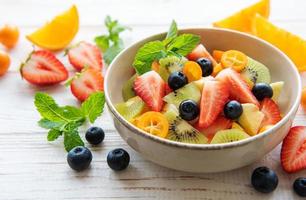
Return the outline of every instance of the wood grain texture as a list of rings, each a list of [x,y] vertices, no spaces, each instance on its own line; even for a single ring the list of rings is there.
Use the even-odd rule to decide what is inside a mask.
[[[25,34],[29,33],[49,19],[56,13],[65,9],[73,3],[77,4],[80,12],[81,26],[75,41],[84,40],[92,41],[95,35],[106,32],[102,25],[105,15],[109,14],[133,28],[133,32],[125,32],[123,36],[127,45],[151,34],[167,30],[168,25],[172,19],[176,19],[181,27],[195,27],[210,26],[211,22],[221,18],[255,1],[249,0],[226,1],[226,0],[211,1],[189,0],[187,6],[184,0],[149,0],[145,1],[129,0],[122,1],[114,0],[63,1],[59,0],[49,1],[27,0],[0,0],[0,24],[7,22],[17,24],[21,30],[21,39],[18,46],[10,52],[12,59],[12,64],[8,73],[0,79],[0,200],[57,199],[165,199],[171,200],[186,199],[200,200],[231,199],[236,200],[274,199],[281,200],[300,199],[292,192],[292,183],[296,177],[305,176],[305,171],[289,175],[283,172],[279,163],[280,145],[261,160],[247,167],[229,172],[213,174],[195,174],[179,172],[161,167],[145,160],[128,146],[120,137],[114,128],[107,110],[95,124],[103,127],[106,133],[105,140],[101,146],[91,148],[94,158],[90,169],[80,173],[76,173],[69,168],[66,162],[66,153],[63,148],[62,139],[52,143],[46,142],[46,131],[38,127],[36,121],[40,118],[33,105],[33,95],[38,91],[44,91],[50,94],[61,104],[78,104],[68,89],[62,86],[38,88],[30,85],[21,79],[18,73],[18,67],[32,49],[32,45],[24,38]],[[272,0],[272,7],[271,18],[273,22],[306,38],[306,16],[304,12],[306,5],[306,1],[300,0]],[[250,185],[250,175],[254,167],[265,165],[275,170],[278,174],[280,179],[278,188],[274,193],[266,195],[255,192]],[[106,162],[106,156],[109,151],[118,147],[125,148],[130,153],[131,163],[128,169],[120,173],[116,173],[109,169]],[[295,125],[306,125],[306,113],[300,109],[295,119]],[[58,57],[69,67],[67,60],[63,57],[63,53],[59,53]],[[303,81],[306,81],[306,75],[302,74]],[[82,127],[82,137],[86,128]]]

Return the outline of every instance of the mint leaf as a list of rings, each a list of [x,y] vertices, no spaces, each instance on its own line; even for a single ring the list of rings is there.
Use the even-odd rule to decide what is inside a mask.
[[[166,39],[173,38],[177,37],[178,31],[177,25],[175,21],[173,20],[170,26],[170,28],[167,34]]]
[[[35,100],[34,103],[38,111],[42,117],[51,121],[64,122],[69,122],[70,120],[63,115],[63,111],[56,103],[53,98],[48,95],[47,94],[38,92],[35,96]]]
[[[161,41],[153,41],[147,43],[139,49],[136,55],[134,60],[133,65],[136,70],[136,72],[140,75],[146,72],[151,70],[151,65],[154,60],[157,60],[165,56],[166,56],[166,49],[164,45]]]
[[[104,52],[105,51],[109,48],[109,37],[106,35],[103,35],[95,37],[94,42],[95,40],[96,45]]]
[[[104,60],[107,64],[110,64],[117,55],[123,50],[123,46],[119,44],[113,44],[111,47],[106,50],[103,56]]]
[[[196,35],[190,34],[183,34],[173,39],[173,41],[171,42],[167,48],[168,51],[172,51],[179,54],[183,56],[185,56],[193,50],[200,41],[200,37]]]
[[[104,93],[102,92],[98,92],[91,94],[86,101],[82,103],[81,107],[82,111],[84,114],[89,120],[92,123],[100,116],[103,111],[105,100]]]
[[[63,106],[65,107],[61,107],[63,111],[63,116],[64,116],[70,120],[75,121],[84,121],[85,116],[81,109],[77,108],[73,106]]]
[[[64,132],[64,146],[66,151],[68,152],[72,149],[77,146],[84,146],[84,143],[79,135],[78,131],[74,129],[66,132]]]
[[[62,122],[59,122],[51,121],[47,119],[43,118],[44,119],[39,120],[38,123],[39,126],[46,129],[60,129],[60,127],[61,127],[66,123]]]
[[[57,139],[58,137],[62,135],[62,132],[56,129],[52,129],[48,132],[47,139],[49,141],[53,141]]]

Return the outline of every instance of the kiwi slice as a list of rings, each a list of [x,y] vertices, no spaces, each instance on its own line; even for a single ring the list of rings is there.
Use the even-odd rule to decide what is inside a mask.
[[[208,139],[201,133],[193,127],[187,122],[181,118],[179,117],[179,113],[177,109],[174,105],[170,104],[168,104],[164,113],[169,122],[169,131],[167,137],[167,139],[175,141],[184,143],[199,144],[206,144],[208,143]]]
[[[136,96],[123,103],[118,103],[120,104],[115,105],[116,110],[127,120],[129,121],[136,117],[140,115],[145,108],[145,106],[146,106],[144,102],[139,96]]]
[[[269,70],[266,66],[259,62],[249,57],[248,58],[248,62],[247,66],[241,73],[241,75],[252,81],[254,84],[257,83],[265,83],[269,84],[271,82],[271,78]]]
[[[169,56],[166,57],[159,60],[159,62],[160,66],[166,68],[169,72],[170,73],[176,72],[177,71],[181,71],[182,69],[182,68],[187,60],[185,57]]]
[[[228,143],[241,140],[245,139],[249,137],[249,135],[243,131],[238,129],[229,129],[227,130],[222,130],[217,132],[211,141],[211,144],[213,144]]]
[[[122,90],[122,96],[124,100],[125,101],[126,101],[131,98],[136,96],[135,91],[134,93],[133,85],[135,80],[137,76],[137,74],[134,75],[123,85]]]
[[[193,100],[198,103],[199,103],[201,96],[201,92],[197,86],[197,85],[193,83],[190,83],[177,90],[170,93],[163,98],[164,101],[170,104],[173,104],[178,108],[181,102],[188,99]]]

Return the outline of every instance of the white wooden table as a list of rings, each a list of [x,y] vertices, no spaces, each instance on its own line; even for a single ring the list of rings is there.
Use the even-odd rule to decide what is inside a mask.
[[[92,41],[95,35],[105,32],[103,21],[107,13],[134,29],[131,33],[126,31],[123,35],[127,45],[151,34],[167,30],[169,24],[172,19],[176,19],[180,27],[196,27],[211,26],[211,22],[224,17],[241,8],[254,2],[254,0],[237,0],[233,1],[221,0],[214,1],[188,0],[149,0],[145,1],[129,0],[88,0],[84,1],[40,0],[0,0],[0,25],[6,22],[18,25],[21,31],[21,38],[18,46],[10,52],[12,59],[12,64],[8,73],[0,79],[0,199],[20,200],[29,199],[123,199],[201,199],[205,200],[220,199],[278,199],[298,199],[292,189],[292,183],[297,176],[306,176],[305,170],[301,172],[289,175],[282,171],[279,161],[280,146],[261,160],[247,167],[225,173],[211,174],[192,174],[175,171],[164,168],[145,160],[125,143],[119,136],[114,128],[107,111],[103,115],[98,121],[97,125],[103,127],[106,132],[106,137],[102,146],[91,148],[94,157],[90,169],[80,173],[73,172],[66,163],[66,153],[60,140],[50,144],[46,140],[46,131],[38,127],[36,121],[40,118],[33,105],[33,95],[38,91],[45,91],[53,96],[62,104],[78,104],[68,89],[63,86],[39,88],[30,85],[21,79],[18,72],[18,67],[32,49],[31,44],[25,39],[24,35],[32,31],[54,15],[66,9],[74,2],[78,7],[81,23],[80,29],[75,41],[83,40]],[[271,20],[277,24],[292,31],[306,38],[306,0],[272,0]],[[254,168],[261,165],[265,165],[275,170],[279,176],[279,185],[276,191],[271,194],[265,195],[255,192],[250,184],[250,175]],[[118,147],[122,147],[130,153],[131,161],[128,169],[119,173],[110,170],[106,162],[106,156],[109,151]],[[295,119],[295,125],[306,125],[306,114],[300,109]],[[68,65],[67,61],[60,52],[59,57]]]

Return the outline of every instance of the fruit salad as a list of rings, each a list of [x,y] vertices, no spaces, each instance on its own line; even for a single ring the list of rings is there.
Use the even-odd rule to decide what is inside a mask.
[[[176,35],[172,38],[168,38],[169,33],[164,41],[155,41],[144,45],[135,56],[134,66],[137,72],[122,86],[122,96],[125,101],[115,106],[118,112],[127,120],[135,126],[150,134],[178,142],[197,144],[212,144],[227,143],[245,139],[259,134],[272,127],[282,119],[278,101],[284,82],[280,81],[271,83],[271,76],[268,67],[243,52],[234,49],[225,51],[218,49],[214,50],[211,55],[206,49],[204,44],[197,42],[181,51],[179,46],[173,49],[168,48],[178,40],[183,41],[182,37],[187,38],[189,34]],[[157,56],[156,51],[153,52],[159,42],[163,44],[165,53]],[[155,54],[154,58],[143,58],[151,53]],[[147,54],[141,54],[146,50]]]

